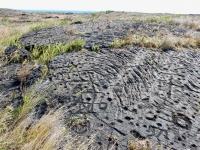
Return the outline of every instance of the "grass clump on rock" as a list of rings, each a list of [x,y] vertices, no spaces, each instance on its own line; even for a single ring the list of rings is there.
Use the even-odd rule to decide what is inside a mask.
[[[143,36],[132,34],[134,35],[128,35],[126,36],[122,39],[115,39],[110,45],[111,48],[118,48],[123,47],[129,45],[140,47],[144,47],[148,49],[155,50],[159,49],[164,50],[179,50],[187,48],[198,49],[200,48],[200,37],[182,37],[168,36],[161,38],[155,36],[153,37]]]
[[[65,52],[76,51],[74,52],[80,51],[83,47],[85,43],[85,41],[81,39],[77,39],[77,40],[70,42],[67,44],[60,44],[62,43],[51,45],[50,44],[47,46],[33,46],[35,47],[31,50],[32,54],[32,59],[38,60],[39,63],[43,64],[47,64],[51,59],[52,58],[60,54],[67,53]]]

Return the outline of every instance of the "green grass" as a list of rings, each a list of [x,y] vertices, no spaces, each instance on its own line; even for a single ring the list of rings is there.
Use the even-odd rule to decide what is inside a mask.
[[[8,25],[9,23],[9,18],[8,14],[4,14],[2,19],[1,22],[2,25]]]
[[[31,56],[30,60],[36,60],[36,62],[43,64],[47,64],[50,60],[52,58],[56,56],[57,55],[72,51],[76,51],[74,52],[80,51],[83,47],[85,43],[85,41],[80,39],[76,39],[75,41],[72,41],[67,44],[56,44],[45,46],[34,46],[31,51]],[[15,45],[16,46],[20,49],[24,47],[22,45],[19,41],[19,39],[24,33],[25,32],[19,29],[12,29],[12,33],[9,33],[8,36],[7,36],[0,41],[0,56],[3,57],[4,53],[3,51],[5,46]],[[54,25],[50,22],[51,23],[40,23],[32,25],[28,25],[28,27],[24,30],[27,31],[36,30],[45,27],[51,26]],[[99,50],[98,47],[94,47],[93,51],[94,50]],[[67,23],[69,22],[63,22],[63,24]]]
[[[65,44],[57,44],[45,46],[36,46],[31,50],[32,54],[31,60],[36,60],[41,64],[45,64],[49,63],[50,60],[54,57],[60,54],[61,54],[72,51],[76,52],[80,51],[83,47],[85,43],[85,41],[81,39],[77,39],[77,40],[70,42],[69,43],[64,45]]]
[[[66,25],[72,22],[68,20],[62,20],[57,24],[60,25]]]
[[[10,35],[12,36],[9,36],[3,39],[0,43],[0,45],[5,46],[14,45],[18,47],[18,48],[22,48],[21,42],[20,44],[19,42],[19,38],[23,35],[17,32],[14,33]]]
[[[32,31],[33,31],[43,28],[51,27],[56,26],[60,26],[69,24],[73,21],[65,20],[61,20],[56,22],[51,21],[41,22],[33,23],[35,24],[31,25],[29,30]]]
[[[40,22],[36,23],[30,27],[31,32],[32,31],[37,30],[42,28],[51,27],[55,25],[55,23],[53,22],[48,21],[50,22]]]
[[[155,17],[145,19],[144,21],[147,22],[157,22],[166,21],[170,19],[172,17],[169,15],[165,15],[161,16]]]
[[[8,150],[8,148],[3,146],[4,147],[0,147],[0,150]]]
[[[100,45],[94,45],[96,46],[92,46],[92,51],[96,51],[99,52],[100,50]]]
[[[136,22],[136,23],[141,21],[141,19],[136,17],[137,18],[133,18],[133,21]]]
[[[119,48],[124,46],[128,44],[123,40],[119,39],[115,39],[110,45],[111,48]]]
[[[19,42],[19,38],[26,32],[27,32],[40,29],[41,28],[53,26],[55,24],[52,22],[47,22],[43,23],[41,22],[37,22],[39,23],[29,24],[26,25],[22,28],[9,27],[9,31],[7,35],[4,35],[6,36],[1,39],[3,40],[0,40],[0,53],[2,56],[3,52],[2,52],[4,47],[7,46],[14,45],[18,47],[19,49],[23,48],[22,44]]]
[[[36,88],[39,82],[39,79],[34,86],[32,88],[25,90],[24,94],[22,94],[23,100],[23,104],[18,107],[15,113],[15,118],[16,122],[20,120],[27,115],[30,111],[32,109],[38,104],[45,101],[45,96],[47,95],[43,94],[42,95],[35,92],[36,90]]]
[[[14,31],[12,34],[4,38],[0,41],[0,57],[3,57],[4,55],[4,48],[7,46],[13,45],[18,47],[19,49],[24,47],[22,45],[19,41],[19,39],[22,35],[23,34],[17,31]]]

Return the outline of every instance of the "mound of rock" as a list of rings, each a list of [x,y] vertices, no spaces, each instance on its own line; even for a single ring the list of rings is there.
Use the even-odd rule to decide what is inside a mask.
[[[28,33],[23,35],[19,40],[22,44],[27,50],[30,50],[30,48],[35,46],[36,45],[45,45],[59,43],[67,43],[66,36],[64,30],[65,29],[61,26],[62,27],[56,27],[44,28],[34,31]]]
[[[48,74],[46,78],[41,80],[36,89],[41,93],[47,93],[48,102],[43,103],[39,108],[32,109],[38,116],[38,120],[45,112],[47,107],[55,111],[64,106],[63,113],[60,117],[64,120],[78,116],[84,118],[81,125],[74,125],[71,129],[79,135],[90,136],[96,133],[96,147],[103,150],[112,148],[126,150],[128,141],[134,137],[142,139],[148,138],[151,142],[153,148],[155,149],[157,145],[162,145],[164,149],[186,149],[197,150],[200,146],[200,113],[199,109],[200,103],[200,53],[187,50],[183,51],[151,51],[144,48],[138,48],[130,46],[122,49],[110,49],[110,43],[116,38],[121,38],[127,34],[131,29],[136,30],[137,24],[117,22],[105,25],[104,30],[98,28],[99,24],[85,23],[69,25],[67,30],[63,27],[57,27],[45,28],[30,32],[24,35],[20,38],[20,42],[25,46],[26,50],[30,50],[30,47],[36,45],[45,45],[53,43],[66,43],[72,39],[81,38],[86,39],[85,48],[89,50],[95,45],[99,45],[101,52],[86,52],[68,53],[56,56],[52,59],[48,65]],[[6,90],[11,93],[16,92],[20,93],[20,82],[13,77],[9,77],[10,81],[5,83],[6,77],[2,76],[0,82],[1,96],[1,106],[5,105],[9,100]],[[40,77],[42,70],[42,65],[30,72],[24,79],[29,87],[35,83],[36,79]],[[14,68],[18,69],[22,66],[19,63],[0,68],[1,74],[5,74],[7,68],[10,74],[15,74]],[[15,96],[12,100],[19,104],[20,94]],[[71,27],[77,27],[73,35],[68,32]],[[181,34],[186,31],[176,29]],[[71,126],[72,122],[68,121],[66,125]],[[8,51],[8,55],[13,51]]]
[[[10,64],[12,65],[2,67],[0,68],[0,72],[1,76],[0,77],[0,110],[2,110],[7,106],[12,106],[15,108],[16,108],[21,104],[22,100],[22,93],[20,87],[20,81],[18,77],[18,72],[19,72],[21,68],[21,64]]]
[[[58,56],[52,59],[49,65],[51,79],[40,84],[40,91],[48,88],[50,92],[49,99],[52,107],[57,109],[65,104],[70,111],[66,110],[67,113],[66,118],[83,114],[87,118],[91,115],[91,119],[86,122],[83,128],[73,128],[80,134],[89,135],[93,132],[98,132],[97,141],[101,146],[102,149],[107,149],[112,140],[107,137],[117,137],[118,139],[116,147],[120,149],[127,149],[127,141],[134,137],[151,139],[153,145],[162,144],[165,149],[197,149],[200,145],[200,130],[199,125],[200,119],[199,115],[200,81],[200,71],[199,60],[189,54],[192,52],[170,52],[166,53],[154,52],[148,50],[131,47],[125,51],[118,51],[111,53],[82,53],[66,54]],[[194,54],[199,57],[200,53]]]

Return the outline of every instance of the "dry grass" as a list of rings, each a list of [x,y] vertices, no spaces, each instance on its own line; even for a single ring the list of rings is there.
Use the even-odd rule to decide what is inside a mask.
[[[24,60],[23,64],[22,62],[22,67],[19,72],[18,75],[18,79],[19,77],[21,84],[23,82],[26,76],[30,74],[34,67],[37,67],[37,64],[33,62],[27,61],[29,60]],[[43,72],[45,73],[45,69]]]
[[[14,110],[14,108],[10,106],[8,106],[3,110],[1,111],[0,116],[0,135],[1,135],[6,132],[9,128],[9,126],[13,123],[14,119],[14,114],[13,116]]]
[[[130,35],[130,34],[121,39],[117,39],[112,42],[110,46],[112,48],[119,48],[124,46],[131,45],[139,47],[144,47],[153,50],[161,49],[164,50],[181,50],[186,48],[199,49],[200,47],[200,37],[187,37],[189,36],[184,37],[166,36],[161,38],[159,37],[152,37],[136,35]]]
[[[44,23],[37,23],[26,25],[28,26],[19,27],[13,28],[15,27],[5,27],[5,30],[4,30],[0,28],[0,41],[0,56],[3,56],[4,52],[5,46],[14,45],[15,45],[19,48],[22,48],[22,46],[18,41],[21,36],[25,33],[29,31],[34,30],[45,27],[50,26],[57,25],[57,22],[56,24],[52,22],[48,23]],[[70,51],[77,51],[81,50],[84,44],[84,40],[78,39],[76,40],[71,42],[65,45],[60,44],[50,45],[47,46],[42,48],[38,46],[38,48],[36,45],[32,51],[31,58],[34,59],[38,59],[38,62],[41,63],[48,63],[51,58],[61,53],[64,53]],[[17,52],[12,56],[12,60],[10,61],[14,61],[18,62],[19,61],[18,57]],[[72,30],[67,31],[67,35],[68,33],[70,38],[73,34],[74,36],[74,30],[70,29]],[[23,77],[23,73],[24,75],[26,71],[23,71],[19,74],[21,74],[21,80]]]
[[[128,146],[129,150],[151,150],[150,143],[148,139],[145,139],[141,140],[138,139],[134,140],[129,140],[128,142]]]
[[[61,124],[59,121],[59,117],[63,112],[59,111],[50,113],[45,115],[38,121],[33,124],[29,114],[34,107],[35,106],[42,101],[45,102],[45,94],[42,96],[35,93],[35,89],[33,88],[26,91],[23,95],[24,104],[18,108],[17,113],[13,108],[8,106],[0,112],[0,149],[24,149],[33,150],[37,149],[46,150],[56,149],[60,146],[67,150],[83,150],[94,149],[93,145],[95,137],[93,134],[90,138],[85,137],[81,137],[76,134],[70,132],[70,128]],[[199,25],[200,25],[199,21],[200,17],[196,17],[180,15],[162,15],[158,16],[152,15],[133,13],[114,12],[110,13],[105,12],[91,15],[92,14],[83,15],[75,14],[64,19],[62,17],[56,21],[53,19],[49,19],[46,21],[42,20],[32,23],[20,25],[16,26],[10,22],[0,25],[0,54],[3,55],[4,47],[11,44],[21,46],[18,40],[21,35],[32,30],[36,30],[40,28],[58,25],[66,25],[74,21],[80,21],[84,22],[104,20],[108,21],[107,28],[111,26],[110,22],[113,20],[131,20],[134,22],[140,22],[140,21],[161,23],[178,26],[196,31],[200,31]],[[138,34],[129,34],[122,39],[116,39],[111,45],[112,48],[122,47],[128,45],[143,47],[154,50],[158,49],[167,50],[171,49],[174,50],[178,50],[186,48],[199,49],[200,47],[200,37],[197,36],[187,35],[183,37],[178,37],[171,35],[166,35],[165,31],[161,31],[161,35],[151,37],[146,35]],[[62,49],[61,53],[74,49],[81,50],[84,43],[82,40],[77,43],[72,43],[66,47],[59,45],[50,46],[45,49],[43,54],[40,54],[39,49],[35,49],[33,54],[34,58],[39,58],[40,62],[48,63],[51,58],[60,53],[57,49]],[[128,145],[130,150],[148,150],[150,149],[145,140],[143,141],[129,141]],[[22,82],[30,70],[24,66],[20,72],[19,77]],[[69,37],[75,35],[75,29],[71,28],[66,28],[66,32]],[[107,27],[104,26],[99,24],[98,29],[103,30]],[[92,50],[96,51],[99,50],[99,46],[95,45]],[[138,28],[139,32],[144,30],[142,28]],[[47,74],[47,70],[44,70],[43,74]]]
[[[90,150],[94,149],[93,145],[96,134],[91,135],[91,138],[79,136],[76,134],[72,133],[68,127],[64,127],[59,120],[60,117],[62,113],[63,113],[61,108],[55,112],[50,112],[46,115],[42,117],[39,121],[34,124],[30,122],[32,118],[28,117],[28,116],[19,123],[18,124],[14,129],[2,135],[0,139],[0,149],[3,148],[7,149],[34,150],[55,150],[59,148],[57,147],[63,147],[63,149],[70,150]]]
[[[15,26],[17,27],[12,26],[8,26],[0,28],[0,56],[4,55],[3,54],[3,51],[5,46],[14,45],[18,46],[20,49],[21,45],[22,44],[18,43],[18,40],[23,34],[28,32],[32,26],[33,25],[25,25],[23,26]]]
[[[37,124],[32,126],[28,129],[27,127],[29,126],[29,122],[28,118],[25,119],[16,126],[12,131],[8,132],[1,137],[0,146],[1,147],[7,147],[7,149],[29,149],[31,150],[36,149],[40,149],[43,145],[48,136],[51,133],[55,120],[56,119],[51,116],[47,115],[47,116],[41,119]]]

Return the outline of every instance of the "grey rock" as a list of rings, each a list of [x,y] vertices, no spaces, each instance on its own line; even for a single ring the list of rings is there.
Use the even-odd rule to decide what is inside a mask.
[[[67,43],[67,40],[66,40],[64,28],[61,26],[57,27],[54,27],[44,28],[34,31],[32,31],[28,33],[23,35],[19,40],[25,48],[25,49],[30,50],[30,48],[36,46],[34,45],[39,45],[41,46],[50,44],[59,43]]]
[[[48,82],[44,81],[39,84],[40,91],[49,91],[48,98],[51,104],[51,109],[57,109],[65,105],[70,111],[66,113],[66,119],[72,116],[83,115],[87,118],[91,115],[91,119],[85,122],[85,130],[75,127],[71,129],[82,135],[89,135],[95,132],[98,133],[96,139],[97,143],[101,143],[101,149],[107,149],[111,143],[115,143],[112,137],[119,137],[115,147],[121,149],[127,149],[127,141],[133,137],[142,138],[149,138],[153,145],[162,144],[165,149],[196,149],[200,146],[200,138],[195,134],[199,133],[199,124],[200,120],[198,108],[195,107],[195,104],[199,104],[200,90],[199,82],[200,76],[199,72],[200,68],[198,59],[191,56],[189,51],[179,52],[172,51],[166,52],[152,51],[132,47],[128,47],[126,51],[116,51],[112,53],[72,53],[60,55],[52,59],[49,65],[49,73]],[[174,84],[175,78],[181,82]],[[180,76],[179,72],[184,71],[185,73]],[[158,66],[157,61],[163,62]],[[153,60],[149,65],[149,58]]]
[[[20,87],[20,83],[21,83],[18,77],[18,72],[19,72],[21,68],[21,64],[11,64],[0,68],[0,103],[0,110],[2,110],[8,106],[13,106],[11,107],[17,108],[21,103],[22,105],[22,93]]]
[[[6,57],[10,58],[11,56],[18,48],[17,46],[11,46],[13,45],[9,46],[5,49],[4,53]]]

